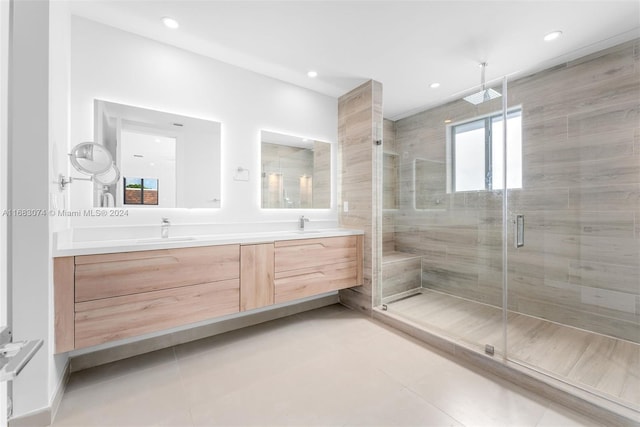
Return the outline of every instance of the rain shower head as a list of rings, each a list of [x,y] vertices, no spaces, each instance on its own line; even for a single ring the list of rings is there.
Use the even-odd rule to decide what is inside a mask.
[[[496,98],[501,97],[501,94],[495,90],[490,88],[488,89],[486,88],[485,79],[485,69],[488,64],[484,62],[480,64],[481,70],[481,91],[474,93],[463,98],[466,101],[474,105],[477,105],[482,103]]]
[[[496,98],[501,97],[501,94],[495,90],[490,88],[491,89],[485,89],[478,92],[465,97],[463,99],[468,102],[472,104],[477,105],[482,103]]]

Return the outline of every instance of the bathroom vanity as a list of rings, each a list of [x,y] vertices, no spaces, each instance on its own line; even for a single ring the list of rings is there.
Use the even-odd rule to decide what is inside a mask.
[[[362,284],[363,252],[363,236],[361,232],[349,230],[331,230],[315,234],[297,233],[271,233],[165,241],[161,239],[150,245],[120,243],[111,247],[80,245],[59,252],[54,262],[55,352],[60,353],[150,333],[329,292]]]

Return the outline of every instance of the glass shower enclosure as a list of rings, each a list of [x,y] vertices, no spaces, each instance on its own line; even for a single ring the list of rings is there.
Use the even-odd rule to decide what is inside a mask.
[[[383,257],[378,309],[473,351],[487,353],[634,410],[640,409],[640,168],[640,72],[639,59],[640,41],[636,39],[554,68],[492,84],[488,95],[475,87],[468,96],[393,122],[385,119],[383,175]]]

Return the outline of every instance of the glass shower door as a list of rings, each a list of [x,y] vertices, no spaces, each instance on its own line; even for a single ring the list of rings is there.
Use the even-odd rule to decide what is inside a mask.
[[[382,302],[388,311],[410,321],[431,332],[478,351],[503,355],[503,259],[502,216],[504,192],[500,183],[504,169],[499,128],[503,117],[501,92],[505,89],[499,84],[491,89],[476,88],[473,99],[460,99],[385,125],[393,127],[393,132],[385,132],[385,150],[397,156],[399,193],[397,209],[385,211],[385,232],[382,272]]]
[[[509,314],[507,328],[508,357],[512,360],[626,406],[640,408],[640,250],[638,189],[640,185],[640,151],[638,147],[640,99],[640,70],[637,66],[638,39],[590,56],[509,84],[509,105],[520,108],[522,113],[522,164],[519,171],[508,151],[508,175],[521,174],[522,184],[509,189],[507,203],[509,210],[507,291]],[[515,221],[521,217],[520,232]]]

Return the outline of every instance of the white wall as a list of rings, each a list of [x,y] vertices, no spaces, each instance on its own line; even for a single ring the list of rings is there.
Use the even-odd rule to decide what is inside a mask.
[[[14,209],[32,208],[40,209],[68,207],[65,194],[58,192],[56,180],[59,172],[67,174],[66,148],[68,141],[70,30],[70,16],[67,2],[61,0],[54,2],[41,1],[27,2],[13,2],[12,78],[11,83],[12,93],[9,119],[12,129],[9,139],[8,168],[7,177],[10,188],[7,204]],[[67,228],[67,220],[63,218],[36,216],[10,220],[8,242],[9,272],[11,319],[15,340],[44,338],[46,343],[13,383],[13,415],[19,416],[48,407],[62,379],[62,374],[68,359],[66,355],[53,356],[53,306],[51,252],[50,240],[52,231]],[[27,182],[30,191],[23,191]],[[3,10],[7,3],[2,2]]]
[[[334,201],[332,209],[308,211],[261,211],[260,206],[260,129],[267,129],[327,141],[337,142],[337,99],[323,95],[192,53],[74,16],[72,20],[71,67],[71,132],[70,145],[93,139],[93,102],[94,98],[222,122],[222,181],[220,209],[158,210],[129,208],[130,215],[124,218],[92,217],[75,217],[71,219],[72,226],[143,224],[159,224],[160,216],[169,216],[173,223],[228,223],[290,220],[294,228],[296,218],[302,213],[314,220],[338,220]],[[250,181],[234,181],[233,177],[238,167],[250,169]],[[82,206],[76,205],[73,209],[88,208],[90,195],[86,195]],[[75,183],[71,191],[88,191]]]
[[[20,209],[46,210],[48,206],[49,188],[49,7],[48,1],[14,1],[13,6],[12,44],[10,70],[9,127],[9,189],[8,200],[9,208]],[[49,381],[51,354],[50,328],[50,272],[49,219],[44,215],[11,216],[8,220],[9,273],[11,319],[15,340],[35,339],[40,338],[45,339],[45,345],[12,383],[13,393],[14,415],[20,415],[49,405]]]
[[[8,80],[10,25],[9,12],[10,14],[9,2],[0,2],[0,210],[7,209],[7,165],[7,154],[8,136],[7,129],[8,117],[7,113],[8,99]],[[8,324],[8,303],[7,284],[8,280],[7,269],[7,216],[0,216],[0,326]],[[0,383],[0,427],[5,427],[7,423],[7,382]]]
[[[49,208],[56,209],[66,209],[69,203],[65,193],[58,190],[57,178],[60,173],[67,175],[70,167],[66,149],[69,139],[69,131],[70,51],[71,31],[70,8],[69,2],[65,0],[49,1]],[[49,272],[48,288],[49,294],[48,328],[49,334],[46,347],[40,351],[46,351],[48,362],[47,401],[46,406],[50,406],[55,393],[60,390],[64,372],[68,359],[66,354],[54,355],[54,334],[53,281],[52,262],[48,264]],[[68,219],[57,217],[49,217],[49,242],[53,232],[64,229],[68,227]],[[52,246],[49,244],[49,260],[52,255]],[[35,402],[29,404],[35,408]]]

